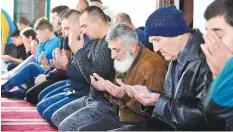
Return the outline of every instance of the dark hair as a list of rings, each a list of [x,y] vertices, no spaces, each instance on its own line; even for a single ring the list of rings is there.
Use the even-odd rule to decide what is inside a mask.
[[[226,22],[232,26],[233,26],[233,0],[216,0],[210,4],[205,11],[204,16],[207,21],[217,16],[223,16],[225,18]]]
[[[64,19],[68,19],[70,15],[74,13],[75,14],[79,17],[81,13],[78,11],[74,9],[70,9],[68,10],[62,15],[60,19],[61,19],[61,21]]]
[[[54,7],[51,11],[51,13],[57,13],[59,15],[65,10],[69,9],[69,7],[64,5],[62,5]]]
[[[21,23],[27,25],[31,25],[31,23],[28,19],[24,17],[20,17],[17,21],[19,23]]]
[[[50,22],[46,19],[42,17],[43,18],[39,18],[36,22],[34,26],[35,31],[36,30],[40,30],[47,29],[51,31],[53,31],[53,27]]]
[[[95,19],[98,18],[100,18],[103,22],[107,23],[108,22],[107,18],[105,14],[99,7],[95,6],[89,6],[89,7],[83,10],[82,14],[86,12],[87,14],[88,12],[88,16],[90,16]]]
[[[20,31],[16,29],[11,35],[11,37],[16,37],[20,36]]]
[[[21,34],[28,38],[31,36],[34,41],[36,39],[36,35],[37,35],[35,31],[32,29],[27,29],[29,30],[21,31],[23,33]]]
[[[63,16],[69,9],[67,9],[63,11],[59,16],[58,25],[61,25],[61,20]]]

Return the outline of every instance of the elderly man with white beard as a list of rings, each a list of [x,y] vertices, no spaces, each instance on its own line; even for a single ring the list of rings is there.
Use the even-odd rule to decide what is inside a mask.
[[[120,129],[124,125],[136,124],[140,122],[145,121],[151,118],[152,111],[150,111],[149,107],[142,110],[141,108],[142,106],[132,95],[131,90],[130,92],[126,85],[144,85],[152,89],[147,89],[152,92],[162,92],[163,84],[167,68],[166,62],[157,54],[152,52],[143,46],[138,40],[136,33],[133,29],[128,26],[123,24],[119,24],[112,27],[107,34],[106,39],[108,42],[109,46],[108,46],[111,50],[111,56],[114,60],[114,66],[116,71],[115,82],[113,83],[109,81],[104,79],[95,73],[91,77],[91,83],[97,90],[102,91],[106,91],[105,95],[110,101],[112,103],[119,106],[119,116],[115,114],[110,115],[106,115],[94,123],[85,125],[78,129],[80,131],[89,131],[93,130],[97,131],[99,130],[103,131]]]

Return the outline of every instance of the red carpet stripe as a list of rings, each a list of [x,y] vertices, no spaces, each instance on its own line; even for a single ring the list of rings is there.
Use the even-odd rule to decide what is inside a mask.
[[[41,117],[37,111],[35,105],[32,105],[24,100],[18,100],[3,98],[1,98],[1,122],[1,130],[4,131],[30,131],[28,132],[37,131],[56,131],[58,130],[52,127],[43,119]]]
[[[1,102],[1,106],[4,107],[35,107],[35,106],[27,102]]]
[[[1,115],[2,119],[39,119],[42,117],[36,112],[2,112]]]
[[[31,131],[29,132],[34,131],[57,131],[56,129],[51,127],[52,126],[47,125],[43,125],[39,124],[40,125],[31,125],[23,126],[23,127],[20,125],[5,125],[1,127],[1,130],[4,131]]]

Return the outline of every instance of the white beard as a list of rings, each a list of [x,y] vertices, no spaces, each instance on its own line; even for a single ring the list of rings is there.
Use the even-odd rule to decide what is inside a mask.
[[[125,54],[127,54],[125,59],[121,61],[119,61],[115,59],[114,62],[114,67],[117,72],[123,73],[127,72],[130,68],[134,60],[134,56],[130,54],[131,53],[127,51],[127,53]]]

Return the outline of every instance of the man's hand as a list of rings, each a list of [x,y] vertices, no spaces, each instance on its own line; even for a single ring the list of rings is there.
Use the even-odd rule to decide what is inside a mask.
[[[44,51],[40,56],[41,63],[44,68],[48,70],[50,67],[49,63],[48,62],[47,58],[44,53]]]
[[[2,55],[2,59],[5,61],[9,62],[12,61],[13,57],[12,57],[8,55]]]
[[[46,80],[46,75],[42,74],[40,74],[40,75],[36,77],[35,81],[35,85],[41,84],[41,83],[46,81],[47,79]]]
[[[69,39],[69,43],[68,44],[74,55],[79,49],[83,48],[84,42],[84,34],[82,33],[80,34],[76,32],[72,32],[71,34],[70,32]]]
[[[106,91],[105,85],[106,81],[101,77],[97,74],[95,72],[94,74],[90,76],[91,82],[91,83],[94,87],[96,89],[99,91]]]
[[[55,53],[56,49],[54,49],[52,55],[53,57],[54,58],[49,60],[52,67],[56,67],[54,68],[59,69],[61,70],[63,68],[56,63],[56,58],[57,60]]]
[[[137,100],[145,106],[154,106],[158,100],[160,96],[160,94],[156,93],[150,93],[146,86],[136,85],[135,86],[131,86],[131,89],[133,94]]]
[[[57,49],[57,51],[55,51],[56,60],[56,64],[61,67],[63,68],[61,69],[66,71],[67,69],[68,63],[69,65],[69,60],[64,50],[60,51],[62,50]]]
[[[114,84],[111,82],[107,80],[106,83],[106,90],[113,96],[119,98],[121,98],[125,95],[126,91],[126,86],[121,80],[117,79],[116,78],[116,82],[120,85],[119,86]]]
[[[203,51],[206,56],[206,59],[209,66],[213,75],[214,80],[222,70],[224,66],[230,57],[231,58],[233,56],[233,52],[232,54],[229,49],[223,44],[221,40],[217,35],[216,33],[211,31],[212,32],[207,32],[204,36],[205,44],[202,44],[201,47]]]
[[[134,98],[136,98],[134,96],[130,85],[126,85],[125,88],[127,89],[125,89],[127,94],[128,94],[129,97]]]

